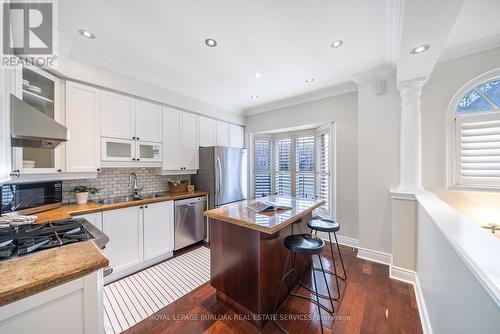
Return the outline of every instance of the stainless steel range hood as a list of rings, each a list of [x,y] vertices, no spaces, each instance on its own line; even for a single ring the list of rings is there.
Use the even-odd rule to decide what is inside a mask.
[[[69,139],[69,133],[68,129],[40,111],[15,96],[11,94],[10,98],[11,106],[11,147],[53,148]]]

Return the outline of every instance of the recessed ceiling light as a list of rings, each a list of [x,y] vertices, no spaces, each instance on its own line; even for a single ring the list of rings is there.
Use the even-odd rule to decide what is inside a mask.
[[[261,78],[262,74],[263,73],[257,72],[254,73],[254,78],[257,79]]]
[[[422,53],[426,51],[430,48],[430,46],[429,44],[425,44],[416,47],[411,50],[411,54],[418,54]]]
[[[306,83],[310,83],[314,82],[315,79],[313,78],[309,78],[305,80]]]
[[[95,34],[92,33],[86,30],[81,29],[80,31],[79,29],[79,33],[83,36],[90,39],[95,39]]]
[[[342,46],[343,45],[343,41],[341,40],[336,40],[332,42],[331,45],[332,48],[338,48]]]
[[[253,95],[249,97],[252,99],[256,99],[259,97],[257,95]]]
[[[205,44],[210,47],[214,47],[217,46],[217,41],[213,39],[209,38],[205,40]]]

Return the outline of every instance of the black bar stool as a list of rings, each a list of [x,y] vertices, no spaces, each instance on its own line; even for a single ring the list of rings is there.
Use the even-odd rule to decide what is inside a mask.
[[[345,281],[347,279],[347,275],[344,264],[342,256],[338,242],[336,234],[340,229],[340,224],[336,221],[324,218],[319,217],[315,217],[309,220],[307,224],[311,231],[315,231],[315,235],[317,236],[318,231],[324,232],[328,232],[331,254],[333,264],[334,272],[329,271],[322,268],[315,268],[311,261],[311,265],[313,268],[313,272],[320,270],[329,274],[335,277],[337,289],[337,296],[336,300],[340,299],[340,291],[338,279],[339,278]],[[342,267],[343,273],[343,277],[337,274],[335,258],[333,250],[331,234],[333,232],[336,243],[335,243],[338,251]],[[301,282],[301,285],[307,289],[313,292],[312,290],[306,286]],[[324,295],[320,295],[321,297],[326,298]]]
[[[325,243],[323,240],[310,234],[297,234],[288,236],[284,240],[284,244],[288,251],[280,282],[279,288],[275,300],[274,315],[277,315],[279,297],[283,282],[285,282],[287,277],[291,274],[291,281],[293,285],[293,275],[296,269],[295,266],[295,255],[298,254],[308,255],[312,256],[317,255],[322,269],[323,267],[320,254],[324,247]],[[328,312],[333,314],[334,310],[333,302],[330,293],[325,273],[323,270],[323,275],[329,297],[324,298],[330,300],[332,309],[330,310],[319,302],[319,297],[322,296],[318,293],[318,289],[315,271],[313,270],[314,289],[316,298],[316,300],[304,295],[294,293],[287,281],[288,291],[290,295],[306,299],[317,305],[320,319],[321,333],[323,333],[323,326],[321,314],[321,308],[325,308]],[[292,268],[287,271],[288,262],[290,253],[292,254]],[[275,317],[272,321],[285,333],[289,333],[278,323]]]

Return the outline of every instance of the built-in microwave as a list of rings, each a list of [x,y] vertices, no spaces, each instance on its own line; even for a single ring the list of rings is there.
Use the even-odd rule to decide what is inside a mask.
[[[2,185],[0,189],[1,199],[1,210],[0,214],[12,213],[14,212],[20,214],[30,214],[55,208],[62,205],[62,181],[55,181],[53,182],[27,183],[19,184],[8,184]]]

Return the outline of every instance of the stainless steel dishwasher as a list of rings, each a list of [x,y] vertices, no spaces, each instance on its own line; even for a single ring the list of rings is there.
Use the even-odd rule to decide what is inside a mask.
[[[206,196],[202,196],[181,200],[176,200],[174,204],[175,208],[175,225],[174,246],[174,250],[180,249],[205,239],[206,235],[206,227],[205,218],[203,214],[207,207],[207,203]]]

